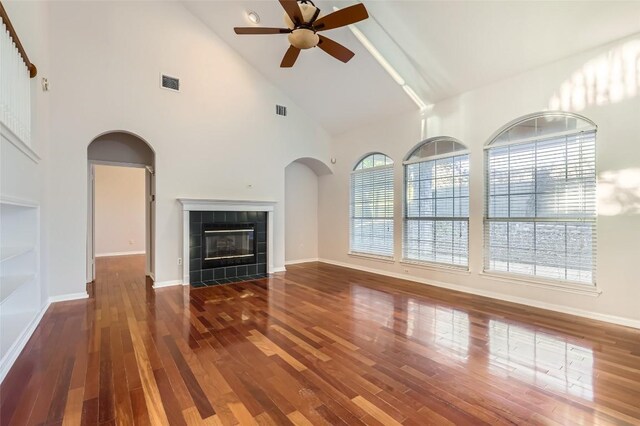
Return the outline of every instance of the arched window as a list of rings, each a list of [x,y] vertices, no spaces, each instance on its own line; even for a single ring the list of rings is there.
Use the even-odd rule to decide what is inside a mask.
[[[354,254],[363,254],[389,257],[393,257],[393,201],[394,197],[393,184],[393,161],[386,155],[378,153],[368,155],[358,162],[351,175],[350,232],[350,252]]]
[[[486,146],[485,260],[485,271],[530,275],[541,278],[593,284],[595,267],[596,185],[595,153],[596,127],[592,122],[575,114],[554,112],[537,114],[521,118],[504,127]]]
[[[469,178],[469,157],[465,146],[453,138],[441,137],[426,140],[412,151],[405,162],[405,203],[404,216],[403,259],[412,262],[422,262],[439,263],[464,267],[468,267]]]

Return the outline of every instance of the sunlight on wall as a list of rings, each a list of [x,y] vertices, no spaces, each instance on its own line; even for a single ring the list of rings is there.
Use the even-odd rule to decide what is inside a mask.
[[[615,171],[606,171],[601,173],[598,180],[598,213],[605,216],[628,215],[640,214],[640,168],[629,168]]]
[[[589,400],[593,400],[593,380],[594,360],[593,351],[589,348],[574,344],[562,338],[552,336],[543,332],[529,329],[497,320],[489,320],[489,333],[490,369],[497,372],[505,372],[511,378],[520,379],[546,389],[572,395]]]
[[[549,109],[554,110],[579,111],[589,106],[597,105],[598,106],[616,103],[637,96],[640,91],[640,39],[635,39],[624,43],[589,61],[562,84],[557,92],[550,98]]]

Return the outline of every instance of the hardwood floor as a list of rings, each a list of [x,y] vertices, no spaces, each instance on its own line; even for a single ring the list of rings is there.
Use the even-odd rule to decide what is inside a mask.
[[[640,424],[640,331],[318,263],[290,266],[287,272],[259,281],[198,289],[179,286],[153,290],[145,281],[143,256],[98,258],[98,277],[91,299],[53,304],[0,388],[0,425],[55,424],[243,424],[345,424],[422,425],[431,424]]]

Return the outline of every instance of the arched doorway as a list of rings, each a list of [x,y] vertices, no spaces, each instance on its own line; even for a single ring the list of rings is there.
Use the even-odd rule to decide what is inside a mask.
[[[114,171],[119,170],[119,180],[137,176],[144,179],[144,204],[144,247],[136,247],[146,254],[145,267],[146,275],[154,279],[155,263],[155,173],[155,153],[150,145],[142,138],[129,132],[121,131],[111,131],[96,137],[87,147],[88,169],[88,214],[87,251],[87,282],[95,281],[96,236],[96,170],[105,175],[102,179],[113,179]],[[128,253],[113,248],[110,254]],[[118,188],[111,193],[119,193]],[[133,244],[133,240],[129,240],[129,244]],[[107,175],[106,170],[112,170]]]
[[[291,162],[285,169],[285,265],[318,260],[318,193],[319,177],[332,173],[331,169],[323,162],[314,158],[304,157]]]

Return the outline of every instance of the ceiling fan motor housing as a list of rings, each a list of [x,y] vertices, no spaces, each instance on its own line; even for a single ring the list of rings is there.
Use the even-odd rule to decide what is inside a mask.
[[[304,24],[309,23],[313,18],[318,8],[313,5],[309,3],[298,3],[303,17]],[[289,16],[285,12],[284,19],[285,25],[290,29],[294,29],[295,25]]]

